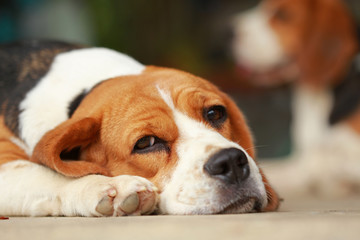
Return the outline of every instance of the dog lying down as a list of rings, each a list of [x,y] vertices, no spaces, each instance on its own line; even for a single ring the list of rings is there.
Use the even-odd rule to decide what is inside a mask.
[[[155,212],[159,214],[203,214],[238,213],[276,210],[279,204],[278,198],[254,160],[254,150],[250,132],[241,113],[232,100],[210,83],[200,78],[178,70],[142,65],[126,55],[104,48],[87,48],[67,43],[48,41],[28,41],[2,46],[0,53],[1,94],[0,139],[0,215],[14,216],[18,215],[33,216],[115,216],[149,214]]]

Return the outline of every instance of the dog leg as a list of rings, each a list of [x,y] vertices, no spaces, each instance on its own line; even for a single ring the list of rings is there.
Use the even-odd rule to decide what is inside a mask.
[[[149,214],[154,211],[158,200],[157,190],[152,183],[145,179],[140,177],[134,176],[123,175],[115,177],[107,177],[99,175],[89,175],[75,180],[66,186],[64,193],[65,194],[63,211],[67,215],[102,216],[112,216],[135,215]],[[76,212],[71,208],[72,203],[77,201],[83,203],[77,207]]]
[[[80,178],[70,178],[59,174],[43,166],[23,160],[16,160],[0,166],[0,215],[19,216],[19,215],[32,216],[101,216],[111,216],[134,215],[149,214],[154,211],[158,201],[158,197],[157,190],[152,183],[142,177],[124,175],[115,177],[108,177],[100,175],[91,175]]]

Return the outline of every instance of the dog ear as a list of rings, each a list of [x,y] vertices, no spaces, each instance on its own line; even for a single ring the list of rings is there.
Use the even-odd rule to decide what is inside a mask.
[[[54,129],[45,134],[35,147],[30,160],[47,166],[52,169],[66,176],[73,177],[79,177],[92,174],[110,175],[108,171],[99,164],[83,160],[74,159],[65,161],[61,159],[62,153],[78,148],[84,148],[96,139],[98,138],[100,129],[100,122],[93,118],[85,118],[77,121],[68,120]]]
[[[279,197],[277,193],[275,191],[270,185],[266,177],[261,169],[259,168],[260,173],[262,177],[262,180],[264,183],[265,188],[267,196],[267,201],[268,199],[267,206],[262,210],[265,211],[274,211],[278,209],[280,204],[280,201],[282,201]]]
[[[312,12],[312,28],[306,34],[305,40],[303,43],[303,47],[297,58],[300,70],[303,75],[301,79],[313,86],[318,87],[323,87],[327,85],[333,85],[337,83],[345,73],[351,59],[354,55],[358,47],[356,36],[356,28],[353,20],[343,3],[339,1],[317,0],[312,2],[313,11]]]
[[[253,143],[252,136],[250,130],[247,126],[246,121],[243,115],[240,111],[237,106],[229,97],[224,94],[223,97],[225,100],[229,114],[229,118],[231,126],[232,131],[231,136],[232,134],[232,140],[242,146],[253,159],[255,159],[255,151]],[[277,209],[280,203],[279,197],[275,191],[271,186],[260,168],[259,169],[260,173],[265,186],[268,202],[267,206],[265,207],[264,211],[273,211]]]

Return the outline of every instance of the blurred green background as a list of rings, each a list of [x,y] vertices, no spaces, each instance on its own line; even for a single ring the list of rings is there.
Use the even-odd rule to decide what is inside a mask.
[[[73,42],[112,48],[130,55],[144,64],[157,65],[181,69],[208,79],[218,85],[223,90],[230,94],[241,108],[247,117],[256,139],[256,146],[259,158],[269,158],[285,156],[291,152],[291,144],[289,134],[289,128],[291,119],[290,108],[291,97],[288,85],[273,89],[254,89],[237,76],[235,63],[232,58],[230,46],[231,34],[231,21],[234,15],[256,5],[260,1],[252,0],[100,0],[0,0],[0,43],[23,39],[37,39],[42,38],[63,40]],[[356,18],[360,19],[360,0],[348,0],[347,2]]]

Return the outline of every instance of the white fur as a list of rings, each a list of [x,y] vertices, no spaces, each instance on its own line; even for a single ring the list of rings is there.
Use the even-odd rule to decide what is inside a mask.
[[[98,175],[91,175],[79,178],[72,178],[66,177],[43,166],[24,160],[19,160],[0,165],[0,215],[13,216],[25,215],[26,216],[57,216],[61,215],[68,216],[103,216],[96,209],[100,201],[109,194],[109,191],[115,190],[116,196],[113,202],[115,210],[113,216],[124,215],[119,206],[130,194],[136,193],[145,189],[153,189],[153,185],[147,180],[140,177],[123,175],[115,177],[109,177]],[[144,199],[144,201],[149,201],[149,199]]]
[[[72,51],[60,54],[56,57],[49,71],[40,81],[26,96],[20,105],[21,113],[19,117],[20,132],[20,136],[28,146],[31,153],[37,143],[46,132],[52,129],[64,121],[68,118],[67,110],[70,103],[83,90],[88,91],[95,85],[104,80],[118,76],[140,74],[145,67],[133,59],[128,56],[112,50],[104,48],[86,48]]]
[[[281,44],[280,43],[277,36],[268,23],[269,17],[267,13],[260,6],[251,10],[236,17],[234,21],[234,28],[235,38],[233,44],[235,58],[237,62],[247,67],[260,72],[270,70],[280,64],[285,60],[285,54]]]
[[[170,94],[163,90],[158,88],[159,93],[167,104],[172,109],[174,119],[179,131],[179,136],[177,149],[177,153],[179,159],[176,167],[160,196],[160,211],[164,213],[173,214],[203,214],[219,212],[225,207],[220,199],[224,196],[219,196],[218,189],[220,185],[219,181],[211,178],[204,172],[203,167],[212,154],[221,149],[232,148],[240,149],[246,153],[242,147],[235,143],[228,140],[217,132],[208,128],[200,122],[194,120],[189,117],[175,108],[172,100]],[[263,198],[261,200],[263,208],[267,203],[267,198],[262,178],[254,161],[247,153],[251,173],[249,177],[249,181],[253,185],[254,191]],[[210,146],[214,147],[213,151],[206,152],[206,148]],[[241,212],[241,208],[237,211]]]
[[[324,196],[345,196],[356,193],[360,190],[360,136],[345,124],[338,124],[332,128],[324,135],[321,143],[317,145],[308,154],[303,156],[306,158],[305,167],[309,172],[308,184],[315,192]]]
[[[333,102],[332,93],[327,89],[313,89],[298,83],[294,88],[293,94],[292,109],[293,114],[292,131],[293,140],[294,140],[295,151],[302,152],[310,150],[317,145],[323,140],[323,136],[328,132],[331,127],[328,120]]]

